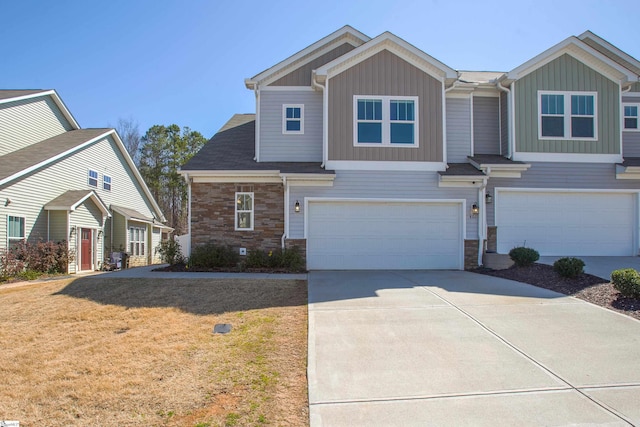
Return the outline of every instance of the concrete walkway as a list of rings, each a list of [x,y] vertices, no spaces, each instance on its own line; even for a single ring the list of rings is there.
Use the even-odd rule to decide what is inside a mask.
[[[640,271],[640,257],[630,257],[585,256],[581,256],[577,258],[581,258],[585,263],[585,273],[586,273],[609,280],[610,280],[612,271],[624,268],[633,268]],[[538,262],[544,264],[552,265],[558,259],[563,257],[557,256],[541,256]]]
[[[524,426],[586,424],[627,425],[640,423],[640,322],[571,297],[516,282],[459,271],[433,271],[429,272],[313,272],[309,274],[309,358],[308,371],[311,426],[401,426],[448,425]]]
[[[283,274],[261,273],[237,273],[215,272],[161,272],[152,270],[164,267],[168,264],[163,264],[125,269],[89,276],[92,278],[100,279],[123,278],[147,278],[170,279],[252,279],[267,279],[290,280],[307,280],[307,274]]]

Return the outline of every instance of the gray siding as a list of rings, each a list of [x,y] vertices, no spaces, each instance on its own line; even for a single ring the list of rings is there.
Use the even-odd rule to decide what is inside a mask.
[[[48,96],[0,104],[0,156],[12,152],[43,140],[63,133],[71,129],[71,126],[53,100]]]
[[[487,191],[495,196],[495,187],[538,188],[583,189],[640,189],[640,182],[636,180],[617,180],[615,176],[615,164],[557,163],[533,162],[531,168],[523,173],[521,179],[495,178],[488,179]],[[487,205],[487,221],[489,226],[495,225],[494,207],[496,202]]]
[[[495,97],[485,97],[473,96],[473,110],[474,154],[500,154],[500,135],[499,112],[499,98]]]
[[[322,93],[314,91],[262,91],[260,95],[260,161],[281,161],[322,162]],[[283,104],[304,104],[304,134],[282,134]]]
[[[354,46],[348,43],[344,43],[336,48],[303,65],[272,83],[270,84],[273,86],[311,86],[311,78],[312,70],[316,69],[325,64],[347,53],[355,48]]]
[[[620,127],[619,88],[617,84],[570,56],[565,54],[524,77],[515,83],[515,115],[517,152],[573,153],[608,154],[620,154]],[[598,93],[597,100],[598,132],[597,141],[561,140],[538,140],[538,103],[537,90],[578,91],[594,91]]]
[[[67,223],[68,211],[49,211],[49,239],[54,242],[65,241],[69,241],[69,231]]]
[[[467,156],[471,156],[471,112],[470,99],[456,98],[446,98],[447,152],[447,163],[468,163]]]
[[[500,154],[506,156],[508,152],[509,136],[509,111],[508,107],[509,97],[507,93],[501,91],[500,96],[500,138],[501,150]]]
[[[640,157],[640,132],[633,132],[625,131],[622,136],[623,142],[623,157]]]
[[[442,83],[387,50],[386,49],[350,68],[329,80],[329,97],[328,102],[329,120],[328,127],[328,160],[411,161],[443,161],[443,134]],[[373,147],[353,147],[353,95],[419,96],[419,148]]]
[[[438,174],[434,172],[346,171],[338,171],[333,187],[291,187],[290,191],[289,216],[289,238],[295,239],[304,237],[304,208],[297,214],[294,209],[295,202],[299,201],[304,207],[304,197],[347,198],[389,198],[420,199],[467,199],[467,210],[477,200],[478,190],[473,188],[438,188]],[[466,214],[466,239],[477,239],[478,233],[478,218],[470,218]]]

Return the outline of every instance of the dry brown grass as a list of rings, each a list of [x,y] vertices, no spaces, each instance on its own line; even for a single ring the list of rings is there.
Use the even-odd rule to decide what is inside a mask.
[[[12,288],[0,288],[0,384],[0,419],[20,420],[22,426],[58,425],[107,426],[147,425],[154,426],[241,426],[262,425],[295,426],[308,425],[307,383],[306,378],[307,291],[305,281],[211,280],[159,280],[85,278]],[[231,323],[234,329],[228,335],[211,334],[215,323]]]

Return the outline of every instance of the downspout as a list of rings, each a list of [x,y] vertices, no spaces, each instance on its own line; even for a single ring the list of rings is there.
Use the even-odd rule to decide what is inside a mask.
[[[483,264],[484,241],[486,238],[486,190],[487,180],[484,178],[483,183],[480,188],[479,186],[478,193],[478,201],[480,209],[479,211],[478,220],[478,266],[482,266]]]
[[[318,90],[323,92],[323,142],[323,154],[321,167],[324,168],[328,160],[328,79],[326,82],[327,88],[317,82],[316,77],[316,73],[313,69],[311,79],[311,84],[314,89]]]
[[[507,137],[507,158],[512,159],[512,140],[513,124],[513,120],[511,112],[512,108],[511,101],[511,90],[503,86],[500,81],[496,81],[496,87],[500,90],[506,93],[507,97],[507,124],[508,128]]]
[[[285,239],[288,235],[289,221],[289,187],[287,181],[286,175],[282,175],[283,184],[284,190],[284,227],[283,234],[281,238],[281,249],[285,250]]]
[[[254,89],[256,100],[256,109],[255,132],[255,152],[254,161],[259,162],[261,157],[259,156],[260,150],[260,92],[259,85],[255,82]]]
[[[191,253],[191,241],[192,237],[191,233],[192,205],[192,179],[186,173],[185,178],[187,180],[188,188],[188,225],[187,230],[188,236],[188,240],[187,257],[189,257]]]
[[[50,241],[50,212],[51,211],[47,210],[47,241]]]

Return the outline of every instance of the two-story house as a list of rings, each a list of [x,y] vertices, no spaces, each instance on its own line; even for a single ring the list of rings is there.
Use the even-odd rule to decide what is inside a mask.
[[[166,220],[114,129],[82,129],[54,90],[0,90],[0,252],[22,241],[33,243],[44,241],[67,242],[73,258],[69,266],[69,272],[89,271],[101,268],[105,258],[113,251],[129,252],[130,266],[160,262],[154,249],[172,229],[161,224]]]
[[[512,247],[527,245],[546,255],[637,255],[639,247],[640,135],[638,128],[640,62],[589,32],[569,38],[509,72],[457,71],[387,31],[373,39],[347,26],[244,82],[256,97],[256,114],[235,115],[181,170],[189,185],[191,246],[212,242],[247,250],[297,246],[306,254],[308,269],[460,269],[478,266],[485,251],[508,252]]]

